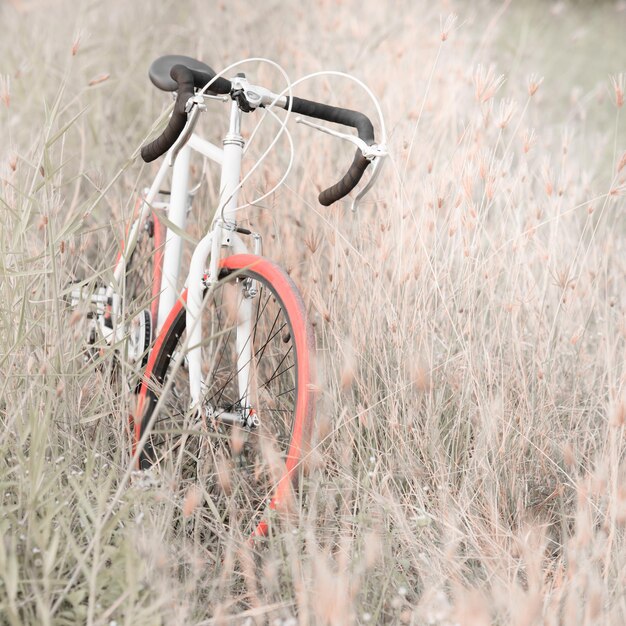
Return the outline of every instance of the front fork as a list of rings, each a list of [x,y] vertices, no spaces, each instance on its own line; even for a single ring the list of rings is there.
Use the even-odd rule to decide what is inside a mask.
[[[242,417],[245,426],[249,425],[249,419],[251,411],[253,411],[250,399],[250,387],[253,350],[252,324],[253,314],[253,296],[247,295],[245,286],[242,281],[238,296],[237,308],[238,312],[238,320],[236,332],[237,364],[237,372],[240,403],[240,407],[243,412]]]
[[[252,404],[251,381],[254,375],[252,324],[253,324],[253,304],[258,291],[256,281],[247,279],[240,281],[237,305],[238,316],[236,330],[237,372],[237,381],[239,393],[239,405],[236,412],[223,410],[219,407],[206,407],[203,402],[206,387],[202,372],[202,359],[201,348],[203,335],[202,322],[202,313],[205,291],[213,289],[219,277],[219,261],[221,249],[227,248],[229,254],[247,254],[248,249],[235,230],[217,220],[213,231],[201,240],[192,256],[187,284],[188,288],[186,317],[187,339],[187,360],[192,408],[199,409],[208,417],[222,423],[235,424],[244,427],[257,427],[258,419]],[[254,254],[262,253],[261,235],[249,233],[254,237]],[[207,258],[209,258],[209,272],[205,271]]]
[[[227,249],[227,254],[245,254],[248,250],[237,233],[236,216],[244,141],[240,131],[242,113],[235,100],[231,104],[229,131],[224,140],[222,171],[220,186],[220,199],[210,233],[201,240],[193,253],[187,282],[188,294],[186,317],[187,339],[187,354],[192,407],[211,413],[219,420],[220,407],[203,407],[204,385],[202,372],[201,344],[203,339],[201,316],[205,288],[213,289],[219,278],[219,261],[223,247]],[[236,335],[237,361],[237,379],[239,390],[240,406],[236,407],[242,425],[247,426],[253,422],[254,413],[250,403],[250,386],[252,363],[252,294],[255,289],[242,285],[239,295]],[[208,277],[204,274],[208,258],[209,262]],[[229,421],[224,417],[223,422]]]

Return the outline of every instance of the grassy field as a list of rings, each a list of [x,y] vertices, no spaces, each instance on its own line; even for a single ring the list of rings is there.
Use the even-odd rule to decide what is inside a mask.
[[[175,2],[0,0],[0,600],[0,624],[423,624],[440,625],[625,624],[626,620],[626,236],[625,3],[405,1]],[[389,161],[377,187],[354,216],[347,201],[325,209],[315,199],[350,161],[351,148],[306,127],[291,125],[296,151],[295,167],[283,188],[244,217],[266,234],[266,251],[287,266],[307,301],[317,337],[319,401],[315,440],[292,518],[276,521],[272,538],[251,548],[225,526],[202,541],[206,499],[181,495],[174,479],[130,475],[127,421],[134,399],[110,386],[107,371],[82,363],[84,319],[69,312],[64,301],[70,279],[108,276],[137,193],[154,169],[133,157],[169,100],[147,80],[147,67],[157,55],[174,52],[197,56],[218,70],[240,58],[266,56],[281,64],[293,80],[324,68],[348,71],[366,82],[380,98],[389,134]],[[364,94],[346,81],[320,77],[298,87],[297,94],[375,113]],[[287,166],[288,147],[284,139],[249,183],[247,199],[271,188]],[[210,171],[193,213],[195,235],[208,225],[216,182]],[[276,70],[251,62],[245,71],[277,90],[285,86]],[[217,141],[226,110],[215,104],[202,122],[205,135]],[[275,129],[269,124],[253,142],[247,168],[263,150]]]

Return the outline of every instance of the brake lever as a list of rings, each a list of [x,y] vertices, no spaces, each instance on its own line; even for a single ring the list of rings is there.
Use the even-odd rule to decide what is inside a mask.
[[[364,142],[360,137],[345,133],[343,133],[309,121],[298,116],[295,121],[321,131],[332,136],[345,140],[353,144],[359,148],[364,157],[370,161],[373,161],[377,158],[386,156],[388,152],[385,145],[381,144],[375,144],[369,145]]]
[[[182,148],[187,142],[193,133],[194,129],[199,117],[200,113],[206,110],[206,106],[204,103],[204,98],[200,95],[196,95],[188,99],[184,109],[188,114],[187,122],[180,135],[172,147],[169,152],[169,166],[172,167],[178,154]]]
[[[352,212],[356,213],[359,204],[363,197],[371,190],[380,174],[384,160],[384,155],[378,156],[372,160],[372,172],[368,182],[358,193],[353,200],[351,207]]]

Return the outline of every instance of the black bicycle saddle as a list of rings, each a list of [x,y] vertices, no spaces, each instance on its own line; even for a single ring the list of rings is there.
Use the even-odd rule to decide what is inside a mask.
[[[176,82],[171,78],[170,73],[173,66],[180,64],[194,70],[202,71],[214,77],[215,71],[203,62],[187,56],[181,55],[166,55],[156,59],[151,65],[149,69],[149,76],[154,85],[162,90],[171,92],[176,91],[178,87]],[[207,93],[213,93],[209,89]]]

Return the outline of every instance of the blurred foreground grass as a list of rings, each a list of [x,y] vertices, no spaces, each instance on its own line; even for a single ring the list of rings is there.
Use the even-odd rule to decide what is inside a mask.
[[[429,3],[321,2],[252,4],[211,2],[83,3],[14,0],[0,5],[0,521],[0,621],[7,624],[368,623],[445,624],[623,624],[626,620],[625,372],[626,300],[625,176],[626,125],[616,96],[624,89],[626,12],[623,3]],[[186,516],[174,483],[156,475],[121,483],[130,457],[125,426],[133,401],[110,386],[108,372],[83,365],[80,351],[85,321],[67,313],[62,299],[73,276],[107,275],[137,192],[153,170],[129,160],[167,101],[145,78],[151,59],[172,51],[198,56],[217,69],[245,56],[267,56],[282,64],[293,78],[325,68],[352,71],[381,96],[392,152],[382,182],[355,217],[344,204],[324,210],[316,204],[317,191],[348,163],[350,150],[308,129],[293,126],[297,168],[273,201],[249,211],[249,221],[267,233],[267,251],[285,262],[304,293],[317,329],[321,394],[316,442],[293,518],[277,522],[273,539],[250,550],[225,527],[203,542],[203,506]],[[297,93],[373,112],[364,96],[342,82],[320,79]],[[250,195],[269,188],[287,165],[283,149],[252,182]],[[216,107],[203,123],[208,136],[216,139],[225,114]],[[282,88],[278,74],[252,65],[249,74]],[[200,202],[193,209],[200,230],[210,217]],[[261,154],[271,128],[250,151]]]

